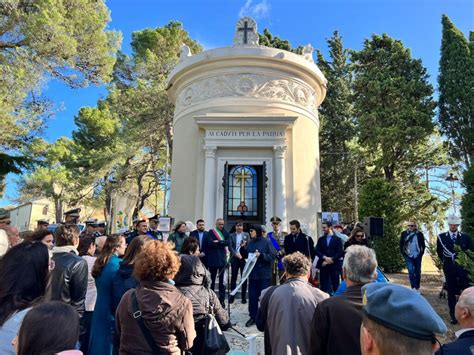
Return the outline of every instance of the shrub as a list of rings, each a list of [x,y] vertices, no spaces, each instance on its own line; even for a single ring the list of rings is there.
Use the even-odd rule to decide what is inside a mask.
[[[380,267],[386,272],[396,272],[401,271],[404,267],[404,261],[399,250],[399,234],[403,227],[402,208],[399,188],[395,182],[390,182],[382,178],[374,178],[367,181],[361,190],[359,202],[359,215],[365,217],[373,216],[384,218],[384,236],[380,237],[376,237],[373,241],[373,246],[377,255],[377,260]]]

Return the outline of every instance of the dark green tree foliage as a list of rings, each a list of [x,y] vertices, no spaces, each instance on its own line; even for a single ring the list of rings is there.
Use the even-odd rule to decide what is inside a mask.
[[[299,46],[295,48],[293,48],[288,40],[281,39],[277,36],[273,36],[269,30],[265,28],[263,34],[259,34],[259,44],[263,46],[281,49],[299,54],[303,54],[302,53],[303,46]]]
[[[117,181],[113,188],[128,192],[137,198],[135,214],[144,206],[147,198],[152,197],[163,182],[165,174],[166,145],[172,146],[172,123],[174,108],[166,95],[166,77],[178,62],[181,44],[187,44],[194,54],[201,51],[201,47],[196,41],[192,40],[179,22],[172,21],[163,27],[142,30],[132,33],[132,52],[130,56],[122,53],[118,53],[113,75],[113,84],[109,88],[109,96],[104,100],[99,102],[96,108],[82,108],[75,118],[77,128],[73,133],[77,162],[72,163],[75,170],[92,172],[90,181],[99,181],[108,207],[112,187],[109,182],[113,180]]]
[[[55,78],[72,87],[83,87],[89,84],[102,84],[110,80],[117,49],[120,45],[121,37],[119,33],[105,29],[110,19],[110,13],[103,0],[92,1],[88,0],[32,0],[27,1],[0,1],[0,153],[5,157],[0,174],[0,180],[4,178],[5,172],[17,172],[35,161],[23,153],[36,136],[41,133],[44,121],[53,114],[52,103],[41,95],[41,90],[44,83],[51,78]]]
[[[324,211],[342,211],[345,219],[349,219],[353,210],[354,202],[353,194],[354,182],[354,169],[358,168],[356,153],[349,145],[350,141],[355,139],[356,134],[353,112],[351,85],[352,77],[350,64],[348,63],[349,51],[343,48],[342,39],[336,31],[328,41],[330,61],[325,59],[320,51],[317,52],[317,64],[328,81],[326,97],[321,106],[319,113],[320,123],[321,187],[322,207]]]
[[[364,42],[364,47],[361,51],[351,53],[355,76],[354,87],[354,111],[358,120],[360,144],[372,152],[380,152],[373,158],[377,170],[382,171],[387,180],[394,180],[397,174],[401,172],[399,162],[409,161],[416,156],[418,146],[427,140],[434,131],[433,119],[435,103],[432,98],[433,88],[428,82],[428,75],[420,60],[412,59],[409,50],[400,42],[383,33],[382,37],[374,34],[371,39]]]
[[[460,30],[456,28],[447,16],[442,15],[442,36],[440,64],[438,81],[439,85],[439,114],[438,119],[441,132],[446,136],[449,150],[454,158],[462,161],[466,167],[470,167],[472,154],[474,150],[474,70],[473,35],[471,31],[469,43]]]
[[[379,266],[386,272],[396,272],[402,270],[404,266],[404,262],[399,251],[399,234],[403,226],[403,218],[400,212],[402,205],[400,196],[401,192],[396,184],[385,179],[381,178],[374,178],[367,181],[361,190],[360,196],[359,213],[362,216],[371,216],[384,218],[384,237],[376,237],[373,241],[373,246],[376,253]]]
[[[474,242],[474,165],[471,165],[468,170],[464,172],[463,180],[463,184],[466,191],[462,198],[461,206],[462,206],[461,212],[462,222],[462,230],[470,235]]]

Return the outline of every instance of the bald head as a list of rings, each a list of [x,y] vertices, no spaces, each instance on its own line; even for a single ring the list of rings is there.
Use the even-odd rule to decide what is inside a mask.
[[[455,311],[455,315],[462,328],[474,328],[474,287],[469,287],[463,291],[456,305]]]

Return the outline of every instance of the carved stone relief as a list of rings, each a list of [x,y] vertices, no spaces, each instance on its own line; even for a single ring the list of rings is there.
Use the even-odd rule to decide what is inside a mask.
[[[209,99],[229,97],[243,97],[261,99],[269,99],[278,100],[286,102],[295,103],[316,112],[316,94],[314,90],[306,84],[293,80],[276,78],[268,75],[258,74],[228,74],[219,76],[206,78],[189,85],[180,92],[177,99],[177,111],[181,110],[189,106]]]

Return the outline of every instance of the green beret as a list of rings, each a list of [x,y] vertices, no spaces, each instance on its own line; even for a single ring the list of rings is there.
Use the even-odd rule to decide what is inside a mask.
[[[422,340],[427,340],[434,341],[436,334],[444,334],[447,330],[446,325],[425,298],[414,291],[401,285],[393,284],[371,283],[362,287],[363,297],[363,310],[367,317],[376,322],[390,329],[406,336]]]

